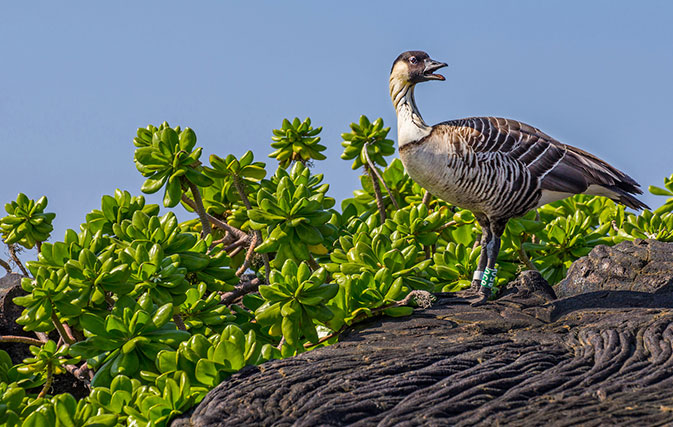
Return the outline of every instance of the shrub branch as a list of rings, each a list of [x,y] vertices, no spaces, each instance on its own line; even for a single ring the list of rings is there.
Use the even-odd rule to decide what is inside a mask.
[[[397,202],[382,176],[370,158],[367,150],[369,142],[364,145],[364,152],[365,158],[369,167],[380,181],[383,185],[390,198],[393,205],[395,209],[399,209],[399,206]],[[380,189],[378,194],[376,195],[380,197]],[[375,193],[376,191],[376,184],[373,182],[375,186]],[[372,176],[372,182],[374,179]],[[370,175],[371,178],[371,172]]]
[[[250,265],[256,246],[262,243],[262,235],[260,230],[254,230],[254,237],[251,241],[243,264],[235,274],[240,277]],[[244,205],[249,212],[253,208],[246,193],[244,185],[239,176],[234,174],[233,177],[233,183]],[[268,254],[264,253],[262,256],[265,269],[266,281],[269,282],[270,266]]]
[[[189,180],[185,179],[186,182],[194,199],[194,205],[193,207],[197,213],[201,222],[202,228],[202,237],[204,237],[211,233],[211,227],[210,222],[205,210],[200,192],[197,186]]]
[[[523,245],[528,236],[524,232],[524,234],[518,249],[518,255],[520,259],[526,266],[529,270],[533,270],[537,271],[538,270],[534,264],[532,262],[528,256]]]
[[[179,330],[181,330],[186,331],[187,329],[181,316],[179,316],[181,315],[177,313],[173,315],[173,320]]]
[[[15,245],[11,244],[7,244],[10,257],[12,260],[17,266],[21,271],[24,276],[29,277],[29,273],[28,272],[19,259],[16,253]]]
[[[422,203],[426,205],[429,209],[432,196],[432,194],[428,191],[426,190],[422,199]]]
[[[50,363],[48,364],[47,365],[47,376],[46,381],[43,387],[39,393],[37,397],[38,399],[43,398],[45,397],[53,382],[53,368],[51,363]]]
[[[254,250],[260,240],[261,234],[258,230],[253,236],[248,247],[247,253],[243,263],[236,272],[235,274],[240,277],[247,270],[251,263],[254,255]],[[267,258],[267,264],[268,262],[268,256]]]
[[[51,318],[52,322],[56,328],[62,340],[69,345],[75,344],[75,340],[73,336],[67,332],[66,327],[67,327],[69,331],[69,327],[60,322],[54,310],[52,308]]]
[[[236,286],[234,290],[224,293],[221,298],[221,302],[225,305],[229,305],[239,298],[247,294],[258,291],[259,285],[263,283],[257,278],[253,278],[252,280],[246,281]]]
[[[372,171],[371,167],[369,165],[365,165],[365,169],[369,175],[372,183],[376,198],[376,202],[379,212],[381,220],[381,223],[385,222],[386,218],[386,214],[385,207],[382,196],[378,180]]]
[[[41,346],[45,343],[43,341],[33,338],[21,336],[16,336],[6,335],[4,336],[0,336],[0,343],[20,343],[30,345]]]
[[[247,238],[248,237],[246,233],[207,213],[205,213],[205,216],[211,224],[223,230],[228,233],[240,240],[242,238]],[[196,206],[195,202],[188,197],[184,193],[182,196],[182,201],[196,211]]]
[[[7,272],[7,274],[11,274],[12,272],[11,266],[5,261],[1,259],[0,260],[0,266],[2,266]]]

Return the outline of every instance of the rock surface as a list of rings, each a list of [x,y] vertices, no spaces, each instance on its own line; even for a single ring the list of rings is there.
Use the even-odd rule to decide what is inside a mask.
[[[555,286],[555,290],[559,298],[590,292],[602,290],[627,290],[662,293],[673,292],[673,244],[653,240],[643,240],[637,239],[632,242],[626,241],[612,247],[604,246],[596,246],[589,255],[578,260],[571,266],[565,279]]]
[[[25,291],[20,286],[22,275],[15,273],[11,273],[0,278],[0,335],[22,336],[27,334],[23,331],[22,326],[17,324],[15,320],[21,315],[23,308],[16,305],[12,302],[14,297],[25,295]],[[0,343],[0,349],[7,351],[14,362],[17,363],[32,355],[28,350],[28,346],[23,344],[13,344]]]
[[[274,425],[278,426],[355,425],[407,426],[418,425],[590,425],[660,425],[673,423],[673,292],[668,292],[673,266],[667,265],[673,245],[644,241],[597,249],[571,269],[561,299],[555,299],[554,292],[537,272],[523,272],[498,301],[474,308],[458,296],[442,295],[430,309],[416,311],[413,316],[402,318],[378,318],[357,326],[336,345],[242,370],[212,390],[196,409],[173,422],[174,426]],[[608,263],[613,266],[597,272],[582,264],[599,268]]]

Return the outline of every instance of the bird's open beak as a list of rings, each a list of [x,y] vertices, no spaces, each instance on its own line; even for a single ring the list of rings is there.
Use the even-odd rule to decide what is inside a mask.
[[[434,74],[434,70],[435,71],[448,65],[445,63],[439,62],[428,58],[425,61],[425,65],[423,75],[426,79],[431,80],[435,79],[436,80],[445,80],[444,76],[440,74]]]

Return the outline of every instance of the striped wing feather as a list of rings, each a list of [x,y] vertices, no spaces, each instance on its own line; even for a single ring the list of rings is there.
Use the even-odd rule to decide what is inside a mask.
[[[530,171],[531,175],[538,180],[540,189],[557,192],[578,194],[587,192],[594,194],[605,195],[636,210],[648,207],[632,195],[643,193],[638,184],[630,177],[597,157],[578,148],[561,143],[538,129],[515,120],[490,117],[476,117],[440,123],[439,125],[450,126],[462,136],[462,140],[476,153],[500,152],[516,160]]]

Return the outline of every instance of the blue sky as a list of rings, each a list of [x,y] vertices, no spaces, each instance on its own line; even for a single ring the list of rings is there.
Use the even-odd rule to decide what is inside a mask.
[[[673,173],[673,25],[673,1],[432,1],[419,2],[401,1],[283,2],[148,1],[138,2],[0,2],[2,57],[0,92],[1,203],[13,200],[20,191],[33,198],[49,196],[49,210],[57,213],[54,238],[61,239],[66,228],[77,228],[87,212],[100,206],[100,198],[120,187],[138,195],[143,180],[132,162],[135,128],[163,122],[194,128],[206,159],[210,153],[240,155],[250,148],[259,160],[267,160],[271,132],[286,117],[311,117],[315,125],[322,125],[328,159],[315,165],[331,185],[330,194],[341,201],[358,185],[358,176],[340,156],[340,134],[362,114],[383,118],[395,139],[395,115],[388,96],[387,80],[392,61],[403,50],[420,49],[449,64],[445,82],[431,82],[418,87],[416,102],[428,123],[476,115],[495,115],[522,120],[569,144],[588,150],[632,175],[645,189]],[[663,200],[648,194],[643,199],[654,208]]]

